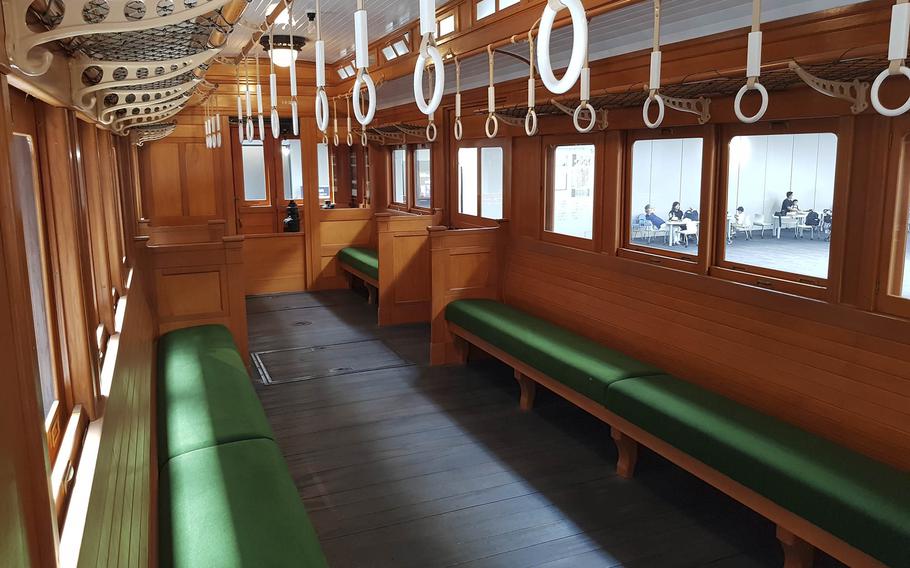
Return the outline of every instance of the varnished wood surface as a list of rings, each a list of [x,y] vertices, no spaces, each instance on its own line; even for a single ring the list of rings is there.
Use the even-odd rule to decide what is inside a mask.
[[[519,389],[511,370],[492,361],[476,360],[466,367],[427,367],[428,329],[422,325],[377,328],[373,309],[351,291],[250,298],[248,304],[251,351],[280,349],[379,339],[414,366],[256,387],[327,556],[333,568],[356,567],[461,566],[513,568],[527,566],[603,567],[614,566],[661,567],[702,566],[740,568],[782,565],[782,557],[772,524],[644,449],[633,481],[615,475],[615,449],[607,425],[541,388],[533,412],[519,410]],[[816,566],[838,565],[824,556]]]

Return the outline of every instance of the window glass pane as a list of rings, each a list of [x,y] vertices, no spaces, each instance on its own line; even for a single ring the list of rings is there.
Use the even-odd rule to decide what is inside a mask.
[[[45,257],[38,205],[36,201],[38,194],[36,167],[31,139],[27,136],[16,134],[12,137],[11,158],[13,169],[15,189],[22,205],[22,225],[27,256],[27,269],[38,361],[38,378],[40,385],[41,403],[44,416],[48,415],[54,402],[58,397],[53,368],[51,349],[44,261]]]
[[[631,243],[660,249],[683,250],[688,253],[697,254],[698,246],[699,209],[700,204],[703,142],[701,138],[666,140],[639,140],[634,143],[632,151]]]
[[[734,137],[730,142],[729,153],[727,228],[728,234],[725,259],[731,262],[825,279],[828,273],[829,254],[836,164],[837,136],[831,133],[806,134]]]
[[[519,3],[520,0],[499,0],[499,9],[501,10]]]
[[[248,201],[263,201],[267,199],[266,192],[265,172],[264,151],[262,141],[251,141],[242,143],[242,157],[244,184],[244,198]]]
[[[297,139],[290,139],[281,141],[281,147],[284,185],[284,198],[287,200],[303,200],[303,185],[300,141]]]
[[[594,159],[595,153],[595,145],[568,145],[554,148],[552,177],[550,181],[550,210],[546,229],[551,232],[588,239],[593,238],[594,175],[595,169]]]
[[[455,18],[454,14],[441,19],[438,23],[438,31],[437,35],[440,37],[447,35],[455,31]]]
[[[468,215],[477,215],[478,179],[478,160],[477,149],[473,148],[460,148],[458,154],[458,212]]]
[[[330,180],[329,151],[327,143],[318,143],[317,148],[318,185],[318,194],[320,199],[328,199],[330,196]]]
[[[503,218],[503,149],[498,147],[486,147],[481,149],[481,217],[497,220]]]
[[[357,152],[356,150],[352,149],[349,154],[349,173],[352,197],[355,198],[358,196],[358,175]]]
[[[496,8],[496,0],[481,0],[476,3],[476,19],[479,20],[486,17],[491,15],[495,12]]]
[[[385,58],[390,61],[394,59],[398,56],[392,46],[387,46],[382,48],[382,52]]]
[[[400,56],[408,53],[409,49],[405,40],[404,39],[398,41],[393,44],[393,47],[396,53]]]
[[[407,168],[406,159],[407,159],[406,150],[402,149],[395,149],[392,154],[393,168],[393,202],[402,204],[406,202],[406,193],[407,181],[406,172]]]
[[[415,203],[416,207],[431,208],[431,176],[430,149],[426,148],[421,148],[414,151],[415,171]]]

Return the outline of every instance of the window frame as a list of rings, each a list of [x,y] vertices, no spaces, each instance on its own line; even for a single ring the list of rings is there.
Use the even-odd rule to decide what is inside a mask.
[[[910,225],[910,157],[910,117],[902,116],[891,120],[891,145],[889,149],[885,202],[880,260],[875,289],[875,309],[881,312],[910,319],[910,297],[901,296],[900,288],[902,280],[910,279],[910,266],[905,267],[906,250],[910,245],[908,230]]]
[[[435,159],[432,144],[424,143],[410,143],[406,144],[400,144],[389,147],[387,155],[388,161],[387,208],[410,213],[423,214],[431,213],[436,199],[435,193],[434,166]],[[425,149],[430,151],[430,207],[421,207],[416,205],[416,178],[415,151],[419,149]],[[394,151],[404,151],[405,155],[405,186],[404,190],[405,198],[404,202],[395,201]]]
[[[718,155],[719,171],[715,201],[713,236],[713,259],[709,269],[709,275],[722,279],[832,302],[836,302],[840,288],[839,277],[842,268],[845,243],[846,216],[850,179],[851,154],[853,146],[853,117],[834,118],[816,118],[761,122],[749,125],[732,123],[724,125],[718,141]],[[732,262],[725,259],[728,197],[730,143],[736,136],[759,136],[797,134],[816,134],[831,133],[837,137],[837,146],[832,207],[834,211],[843,213],[834,215],[829,251],[828,275],[821,279],[805,275]]]
[[[629,131],[623,147],[624,151],[623,163],[625,171],[622,177],[620,244],[616,256],[656,264],[662,264],[684,270],[703,273],[707,271],[711,239],[712,205],[717,184],[716,173],[717,139],[715,126],[710,125],[660,128],[654,130],[646,129]],[[635,143],[644,140],[678,140],[687,138],[701,138],[702,145],[701,192],[699,202],[699,219],[698,254],[693,254],[639,245],[631,242],[633,149]]]
[[[500,221],[508,219],[511,213],[511,154],[512,144],[510,138],[501,137],[492,139],[484,138],[464,139],[453,146],[453,153],[451,179],[453,180],[450,202],[451,219],[456,227],[493,227],[498,226]],[[502,219],[494,219],[482,216],[483,211],[482,162],[480,154],[483,148],[501,148],[503,155],[503,196]],[[464,214],[458,210],[458,156],[460,149],[474,148],[478,155],[478,175],[477,215]]]
[[[454,9],[447,10],[438,15],[436,19],[437,38],[441,39],[444,38],[449,38],[456,35],[460,31],[459,10],[452,8]],[[440,35],[441,26],[441,22],[450,17],[454,18],[453,30],[449,33]]]
[[[238,209],[251,209],[256,208],[260,209],[272,207],[273,202],[272,197],[273,192],[272,187],[274,174],[270,166],[273,160],[271,156],[271,136],[266,137],[261,143],[263,148],[263,165],[265,180],[265,200],[248,200],[245,193],[242,146],[244,145],[235,137],[231,135],[231,146],[234,169],[234,183]]]
[[[542,136],[542,147],[545,157],[541,189],[543,193],[542,205],[538,221],[539,239],[542,241],[577,249],[589,251],[597,251],[602,249],[604,237],[604,177],[605,138],[603,133],[594,134],[575,134]],[[554,161],[556,148],[568,146],[586,146],[593,145],[595,150],[594,167],[592,221],[592,238],[590,239],[555,232],[547,229],[549,217],[553,207],[553,182],[551,175],[555,168]]]
[[[494,9],[489,15],[482,17],[478,17],[478,11],[477,6],[483,0],[471,0],[470,6],[472,19],[476,24],[485,20],[488,22],[493,20],[491,19],[501,15],[504,11],[522,6],[526,3],[526,0],[519,0],[513,4],[504,7],[500,5],[502,0],[493,0],[494,4]]]
[[[304,179],[303,166],[303,141],[299,135],[295,136],[291,133],[286,133],[282,132],[280,136],[274,140],[277,158],[272,166],[274,173],[275,186],[274,201],[278,209],[285,209],[290,201],[298,202],[298,206],[302,206],[305,198],[305,187],[302,191],[302,197],[298,199],[286,199],[284,193],[284,159],[282,151],[282,143],[286,140],[298,140],[300,145],[300,152],[301,178]]]

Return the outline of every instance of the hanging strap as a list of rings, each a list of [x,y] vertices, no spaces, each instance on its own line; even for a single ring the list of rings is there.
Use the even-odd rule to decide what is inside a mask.
[[[456,74],[455,112],[454,133],[455,139],[458,141],[462,140],[463,136],[463,126],[461,118],[462,113],[461,88],[461,78],[460,63],[457,56],[453,56]]]
[[[337,104],[337,97],[332,97],[333,113],[333,119],[334,133],[333,142],[336,147],[339,145],[339,131],[338,127]]]
[[[759,121],[764,115],[768,108],[768,92],[760,82],[762,51],[762,34],[760,30],[761,18],[761,0],[753,0],[752,24],[751,31],[748,36],[748,46],[746,70],[747,81],[737,94],[734,103],[734,111],[737,117],[741,122],[749,124]],[[761,98],[761,107],[754,116],[745,116],[741,109],[742,99],[749,90],[757,90]]]
[[[488,116],[485,125],[485,132],[487,137],[492,139],[498,135],[499,123],[495,113],[496,111],[494,71],[494,50],[491,44],[487,46],[489,74],[488,99]]]
[[[346,123],[347,131],[346,142],[349,147],[353,145],[352,121],[351,116],[351,100],[350,96],[345,95],[346,107]]]
[[[662,124],[665,114],[665,102],[659,91],[661,84],[662,53],[660,49],[661,0],[654,0],[654,21],[653,44],[650,63],[650,74],[648,86],[649,95],[644,103],[642,112],[643,120],[648,127],[652,129],[658,128]],[[658,109],[658,115],[656,120],[652,121],[650,119],[649,110],[652,103],[657,103]]]
[[[901,106],[893,109],[884,106],[880,100],[879,93],[882,83],[890,76],[902,74],[910,80],[910,69],[905,65],[908,54],[908,36],[910,36],[910,3],[906,0],[898,0],[892,8],[888,54],[889,66],[877,76],[872,86],[871,95],[871,101],[876,111],[885,116],[892,117],[900,116],[910,110],[910,98]]]
[[[535,49],[534,30],[540,22],[539,18],[528,32],[529,56],[528,60],[529,66],[528,93],[528,111],[524,120],[525,131],[527,136],[534,136],[538,130],[538,119],[536,111],[536,85],[534,60],[535,54]]]

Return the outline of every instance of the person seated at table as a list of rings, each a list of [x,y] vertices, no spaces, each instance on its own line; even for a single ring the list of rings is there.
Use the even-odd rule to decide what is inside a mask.
[[[645,206],[645,218],[652,223],[652,224],[658,231],[667,223],[655,213],[653,207],[649,204]]]
[[[790,210],[790,214],[791,213],[797,214],[802,212],[800,208],[799,207],[799,203],[797,199],[793,199],[795,200],[792,200],[792,205]]]
[[[747,240],[751,240],[751,235],[752,221],[745,211],[743,206],[738,206],[734,215],[733,222],[735,228],[743,231]]]
[[[782,203],[779,215],[784,216],[790,213],[799,210],[797,205],[798,201],[799,200],[793,199],[794,191],[788,191],[785,198]]]
[[[685,214],[681,209],[680,202],[676,201],[677,202],[673,202],[671,209],[668,214],[669,221],[678,221],[683,219]]]

